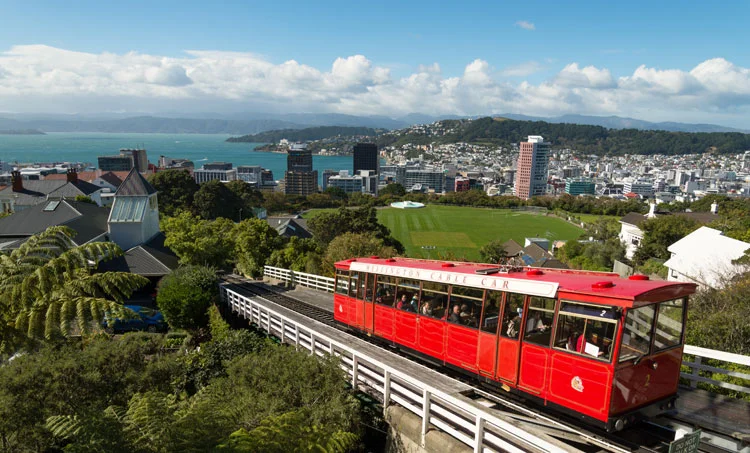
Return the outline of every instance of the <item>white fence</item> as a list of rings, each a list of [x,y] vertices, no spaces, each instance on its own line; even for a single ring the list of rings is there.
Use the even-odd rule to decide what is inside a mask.
[[[222,285],[221,298],[232,310],[283,342],[288,343],[317,355],[333,354],[340,357],[342,368],[348,373],[352,386],[381,399],[385,409],[389,404],[396,403],[422,418],[420,443],[425,447],[425,436],[432,425],[472,448],[474,452],[508,451],[513,452],[538,451],[560,452],[571,451],[571,447],[542,434],[531,433],[515,424],[492,415],[480,405],[463,400],[422,382],[417,378],[354,348],[349,342],[334,339],[325,333],[326,328],[286,314],[261,298],[245,296]]]
[[[686,356],[683,360],[683,365],[691,370],[682,373],[682,377],[690,381],[691,387],[696,388],[699,382],[713,385],[730,390],[750,394],[750,374],[729,370],[724,368],[709,366],[703,363],[704,359],[713,359],[728,364],[740,365],[750,367],[750,357],[688,345],[684,349]],[[264,271],[264,276],[287,282],[334,293],[334,278],[312,274],[292,271],[287,269],[265,266]],[[704,375],[708,373],[717,373],[743,380],[749,384],[744,386],[713,379]]]

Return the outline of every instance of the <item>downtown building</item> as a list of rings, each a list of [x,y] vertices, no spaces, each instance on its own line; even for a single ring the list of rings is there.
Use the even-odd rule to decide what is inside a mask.
[[[148,161],[146,149],[128,149],[124,148],[119,150],[119,155],[102,156],[98,156],[98,165],[99,169],[105,172],[110,171],[129,171],[134,168],[139,172],[143,173],[148,171]]]
[[[517,197],[525,199],[546,194],[547,190],[550,144],[544,141],[542,136],[528,136],[528,141],[519,144],[520,152],[517,164],[514,192]]]
[[[196,183],[199,184],[213,180],[218,180],[223,182],[227,182],[237,180],[237,170],[232,168],[232,163],[224,162],[205,163],[201,169],[195,169],[193,172],[193,176]]]
[[[353,148],[353,170],[354,174],[361,170],[366,170],[375,173],[379,173],[379,159],[378,148],[376,144],[368,143],[357,143]]]
[[[288,152],[287,161],[287,170],[285,173],[285,183],[284,188],[285,194],[306,196],[317,192],[318,188],[318,175],[317,171],[313,170],[313,159],[311,151],[307,149],[306,144],[292,144]]]

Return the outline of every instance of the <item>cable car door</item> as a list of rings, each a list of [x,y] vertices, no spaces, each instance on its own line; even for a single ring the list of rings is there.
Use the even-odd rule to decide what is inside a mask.
[[[364,302],[364,330],[369,333],[374,333],[374,303],[373,296],[375,292],[375,288],[376,274],[362,274],[366,276],[363,286],[362,293],[360,296]]]
[[[500,328],[500,334],[498,337],[498,343],[497,364],[495,377],[499,380],[513,385],[517,385],[520,356],[520,340],[521,332],[525,319],[523,312],[525,296],[521,294],[513,293],[507,293],[504,309],[504,320],[505,324]]]
[[[502,309],[503,297],[505,293],[497,291],[488,291],[483,310],[478,343],[477,367],[480,374],[490,378],[495,378],[495,374],[499,341],[499,335],[503,325]]]

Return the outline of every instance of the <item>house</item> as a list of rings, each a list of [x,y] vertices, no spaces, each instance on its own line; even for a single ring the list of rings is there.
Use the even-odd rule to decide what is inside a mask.
[[[522,266],[567,269],[567,265],[557,259],[549,252],[539,245],[539,238],[526,238],[527,245],[523,247],[512,239],[506,241],[503,245],[507,256],[514,262]]]
[[[724,236],[721,231],[703,226],[668,247],[671,257],[664,264],[668,269],[668,281],[693,282],[703,287],[720,288],[729,279],[740,273],[747,271],[747,266],[734,264],[731,262],[743,256],[746,250],[750,249],[750,243],[741,241]]]
[[[100,264],[100,269],[135,273],[149,278],[154,286],[159,278],[170,273],[178,264],[178,259],[164,244],[164,234],[159,231],[157,192],[139,172],[132,170],[115,192],[112,209],[85,202],[79,202],[63,198],[52,198],[0,219],[0,250],[9,250],[17,247],[30,236],[41,232],[52,226],[65,225],[78,232],[72,241],[77,245],[98,241],[111,241],[116,243],[125,251],[123,256]]]
[[[678,212],[674,213],[670,212],[656,210],[656,205],[652,203],[648,214],[644,215],[633,212],[626,214],[619,222],[621,225],[621,231],[618,236],[620,240],[624,245],[626,250],[625,256],[629,259],[633,258],[635,253],[643,239],[644,233],[640,228],[643,223],[649,219],[667,215],[673,215],[680,216],[694,220],[699,223],[706,224],[719,219],[719,215],[717,214],[718,206],[715,202],[711,207],[711,212]]]
[[[88,196],[101,206],[101,194],[103,190],[95,185],[79,179],[75,169],[68,169],[64,179],[38,180],[24,180],[19,171],[12,171],[11,176],[11,185],[0,190],[0,207],[3,212],[17,212],[45,202],[51,198],[68,198],[73,199],[77,196]]]
[[[277,231],[279,235],[289,238],[295,236],[303,239],[312,237],[312,233],[308,230],[307,221],[299,216],[270,216],[265,218],[268,224]]]

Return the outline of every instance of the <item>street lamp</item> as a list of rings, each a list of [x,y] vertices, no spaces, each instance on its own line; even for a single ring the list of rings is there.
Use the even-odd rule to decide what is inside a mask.
[[[242,219],[242,208],[239,208],[239,223],[241,223]]]

